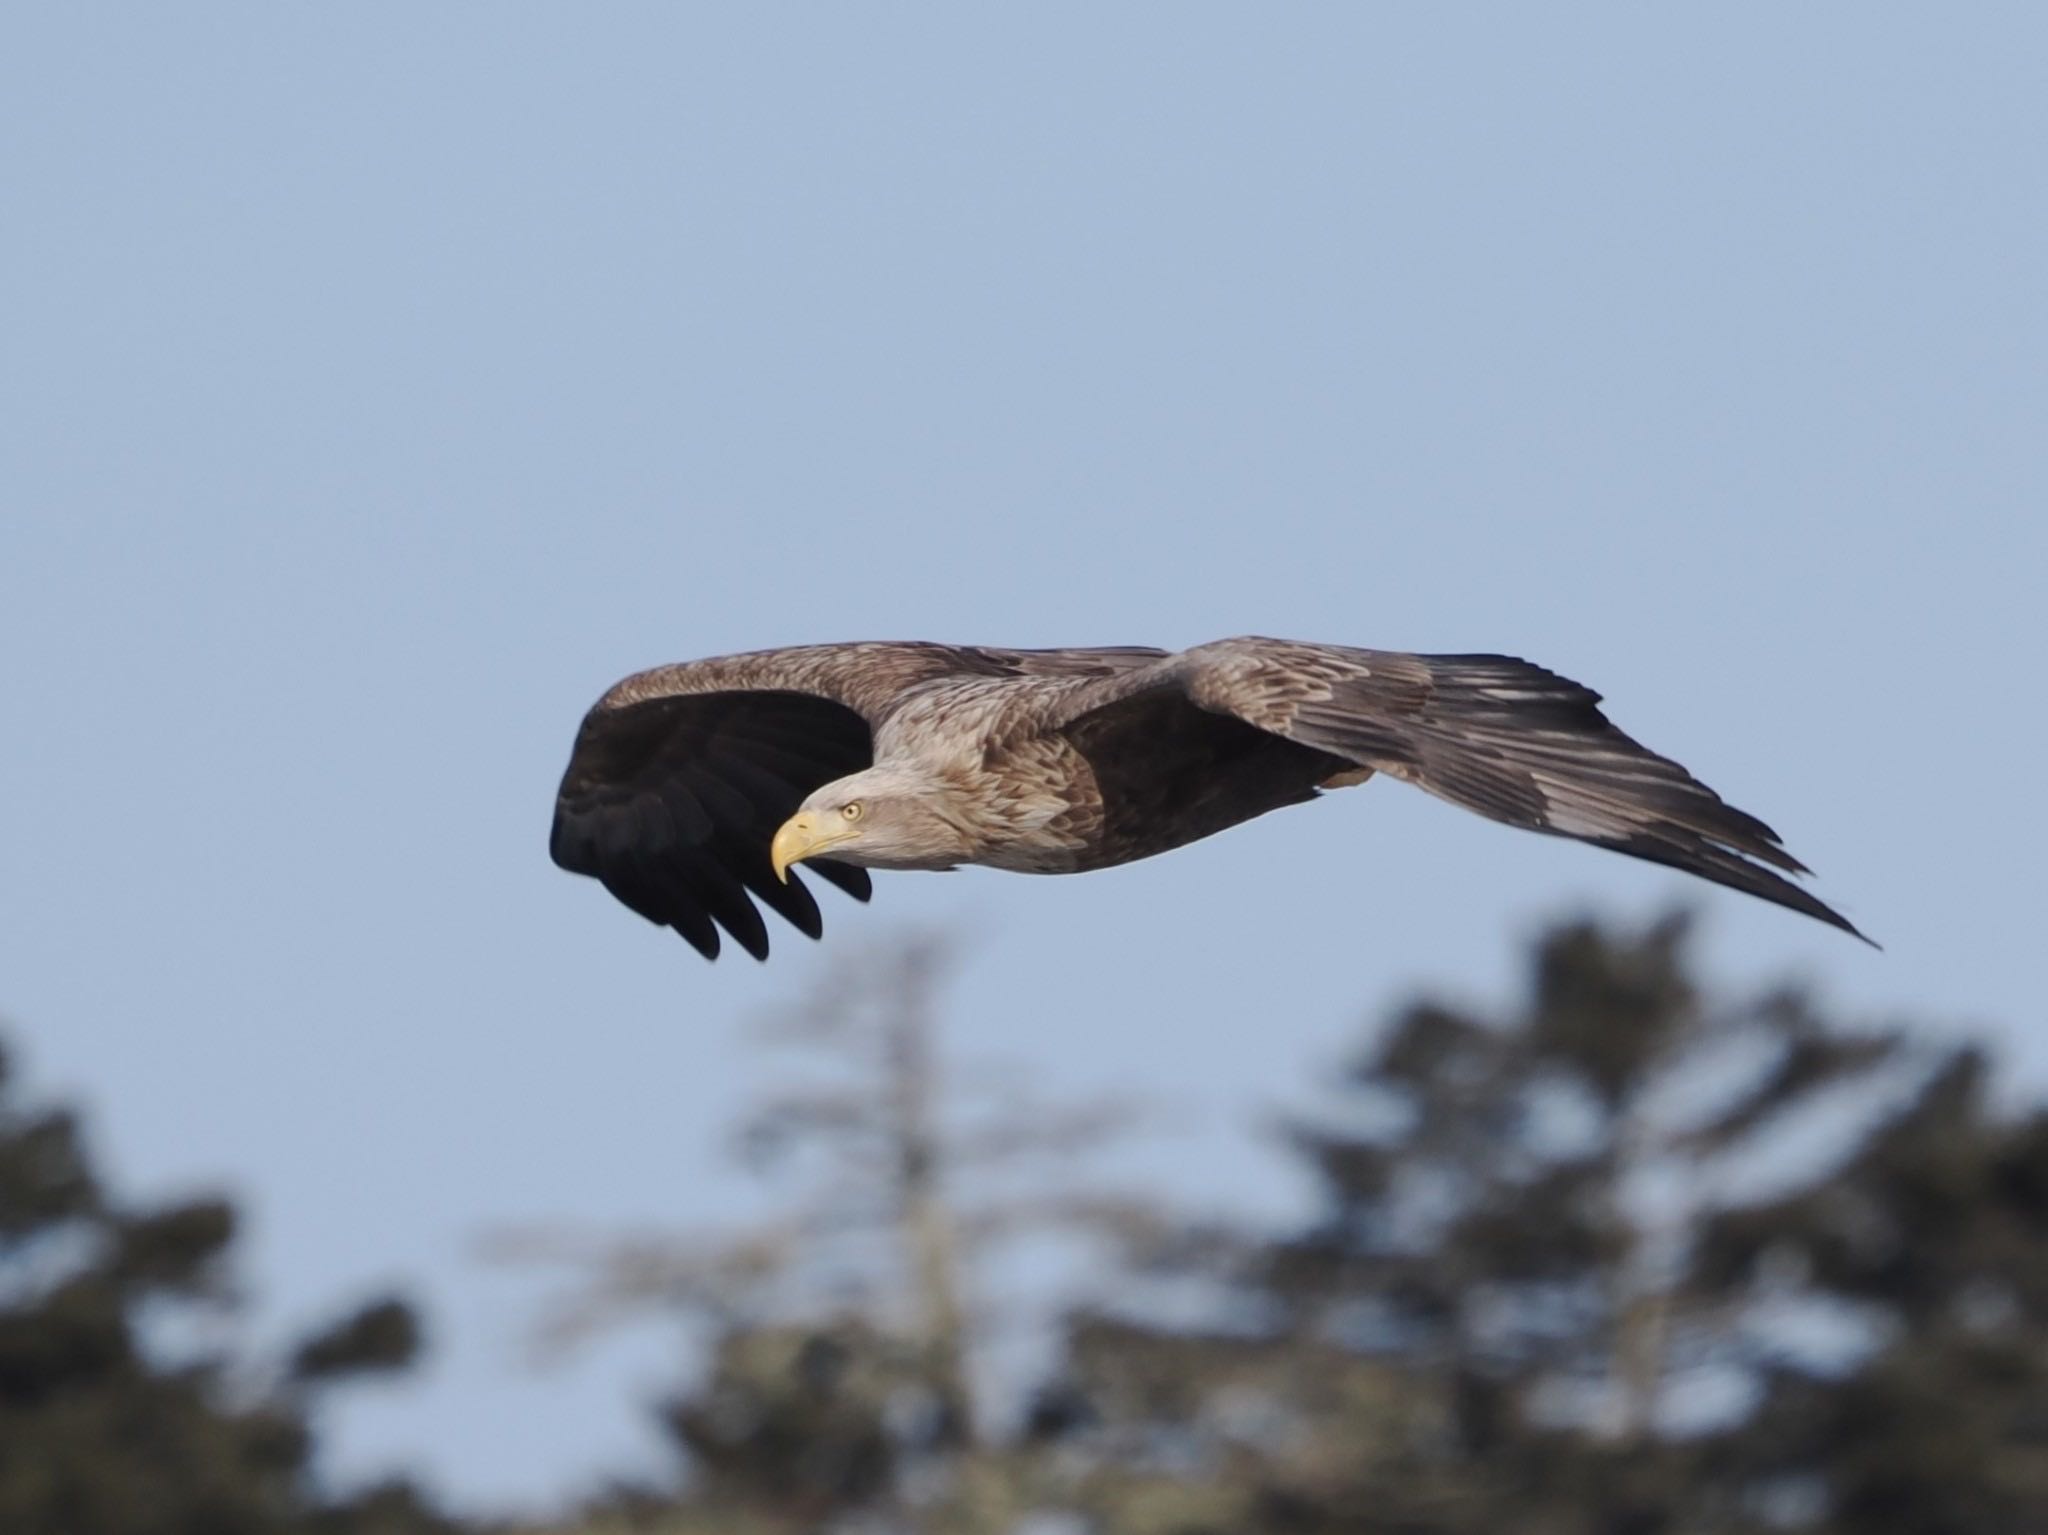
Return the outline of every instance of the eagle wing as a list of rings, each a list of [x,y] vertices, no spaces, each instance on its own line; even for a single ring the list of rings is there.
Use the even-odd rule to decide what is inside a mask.
[[[1195,647],[1152,668],[1068,695],[1068,714],[1102,720],[1139,699],[1170,689],[1195,706],[1408,783],[1499,822],[1586,842],[1682,870],[1801,912],[1864,939],[1847,919],[1785,876],[1809,873],[1765,822],[1728,804],[1676,762],[1651,751],[1614,726],[1600,710],[1598,693],[1531,663],[1502,655],[1419,655],[1246,637]]]
[[[670,926],[709,959],[721,952],[721,929],[759,960],[767,956],[770,938],[756,899],[814,939],[823,931],[818,904],[794,873],[786,885],[775,877],[768,856],[773,833],[814,789],[872,765],[874,732],[909,693],[922,684],[950,677],[1099,678],[1155,664],[1163,652],[1131,648],[1029,651],[881,642],[797,647],[706,659],[639,672],[610,688],[583,720],[555,804],[549,851],[558,867],[596,878],[623,904],[656,924]],[[804,865],[862,902],[872,893],[867,871],[825,858]]]

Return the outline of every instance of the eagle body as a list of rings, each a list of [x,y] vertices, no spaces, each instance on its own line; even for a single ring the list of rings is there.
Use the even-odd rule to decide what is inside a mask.
[[[1204,709],[1162,689],[1061,724],[1049,722],[1045,706],[1058,696],[1030,678],[978,677],[918,686],[875,736],[877,765],[911,760],[931,765],[945,778],[944,804],[964,837],[959,862],[1030,873],[1077,873],[1103,868],[1171,850],[1274,809],[1314,798],[1317,784],[1353,764]]]
[[[1138,647],[1022,651],[913,642],[808,646],[715,658],[636,673],[612,687],[584,717],[557,800],[550,850],[560,867],[596,877],[625,905],[716,957],[724,934],[764,958],[769,938],[756,901],[815,938],[823,926],[815,901],[790,866],[799,863],[864,901],[871,869],[943,869],[971,863],[1025,873],[1081,873],[1163,853],[1266,813],[1384,773],[1505,823],[1599,844],[1753,893],[1856,933],[1847,920],[1783,876],[1805,872],[1767,827],[1608,723],[1592,691],[1513,656],[1430,656],[1246,636],[1173,653]]]

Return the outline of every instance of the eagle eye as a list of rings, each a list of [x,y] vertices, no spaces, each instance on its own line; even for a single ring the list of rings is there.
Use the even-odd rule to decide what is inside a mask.
[[[840,807],[840,814],[848,821],[856,821],[860,819],[864,808],[861,801],[852,801]]]

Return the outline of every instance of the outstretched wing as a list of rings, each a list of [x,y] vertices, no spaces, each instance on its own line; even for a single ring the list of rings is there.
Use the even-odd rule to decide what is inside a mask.
[[[1764,822],[1728,804],[1677,763],[1646,748],[1607,721],[1594,691],[1518,658],[1494,655],[1417,655],[1249,638],[1199,646],[1128,682],[1099,689],[1098,698],[1172,687],[1201,709],[1236,718],[1278,736],[1404,781],[1500,822],[1591,843],[1679,869],[1807,914],[1863,938],[1846,918],[1784,876],[1808,873]]]
[[[583,720],[557,797],[549,846],[556,865],[597,878],[621,902],[652,922],[672,927],[709,959],[721,952],[721,929],[757,958],[766,958],[770,939],[757,900],[815,939],[823,929],[818,905],[794,872],[786,885],[773,874],[768,852],[773,833],[815,788],[872,765],[874,732],[908,692],[921,684],[950,676],[1091,677],[1153,663],[1159,651],[1001,651],[916,643],[856,643],[763,651],[661,667],[628,677],[609,690]],[[866,870],[816,858],[803,866],[863,902],[872,890]]]

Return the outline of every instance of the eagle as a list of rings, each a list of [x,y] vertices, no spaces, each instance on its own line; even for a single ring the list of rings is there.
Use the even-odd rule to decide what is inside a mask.
[[[796,864],[861,902],[871,896],[870,870],[943,870],[969,864],[1040,874],[1082,873],[1164,853],[1266,813],[1384,774],[1508,825],[1579,840],[1692,873],[1864,936],[1844,917],[1788,878],[1809,873],[1768,826],[1609,723],[1591,689],[1516,657],[1491,654],[1415,654],[1244,636],[1173,652],[1143,647],[1009,649],[921,642],[857,642],[772,649],[655,667],[614,684],[583,717],[555,805],[549,851],[558,867],[597,879],[622,904],[716,959],[725,934],[759,960],[770,952],[763,905],[815,940],[823,920]]]

